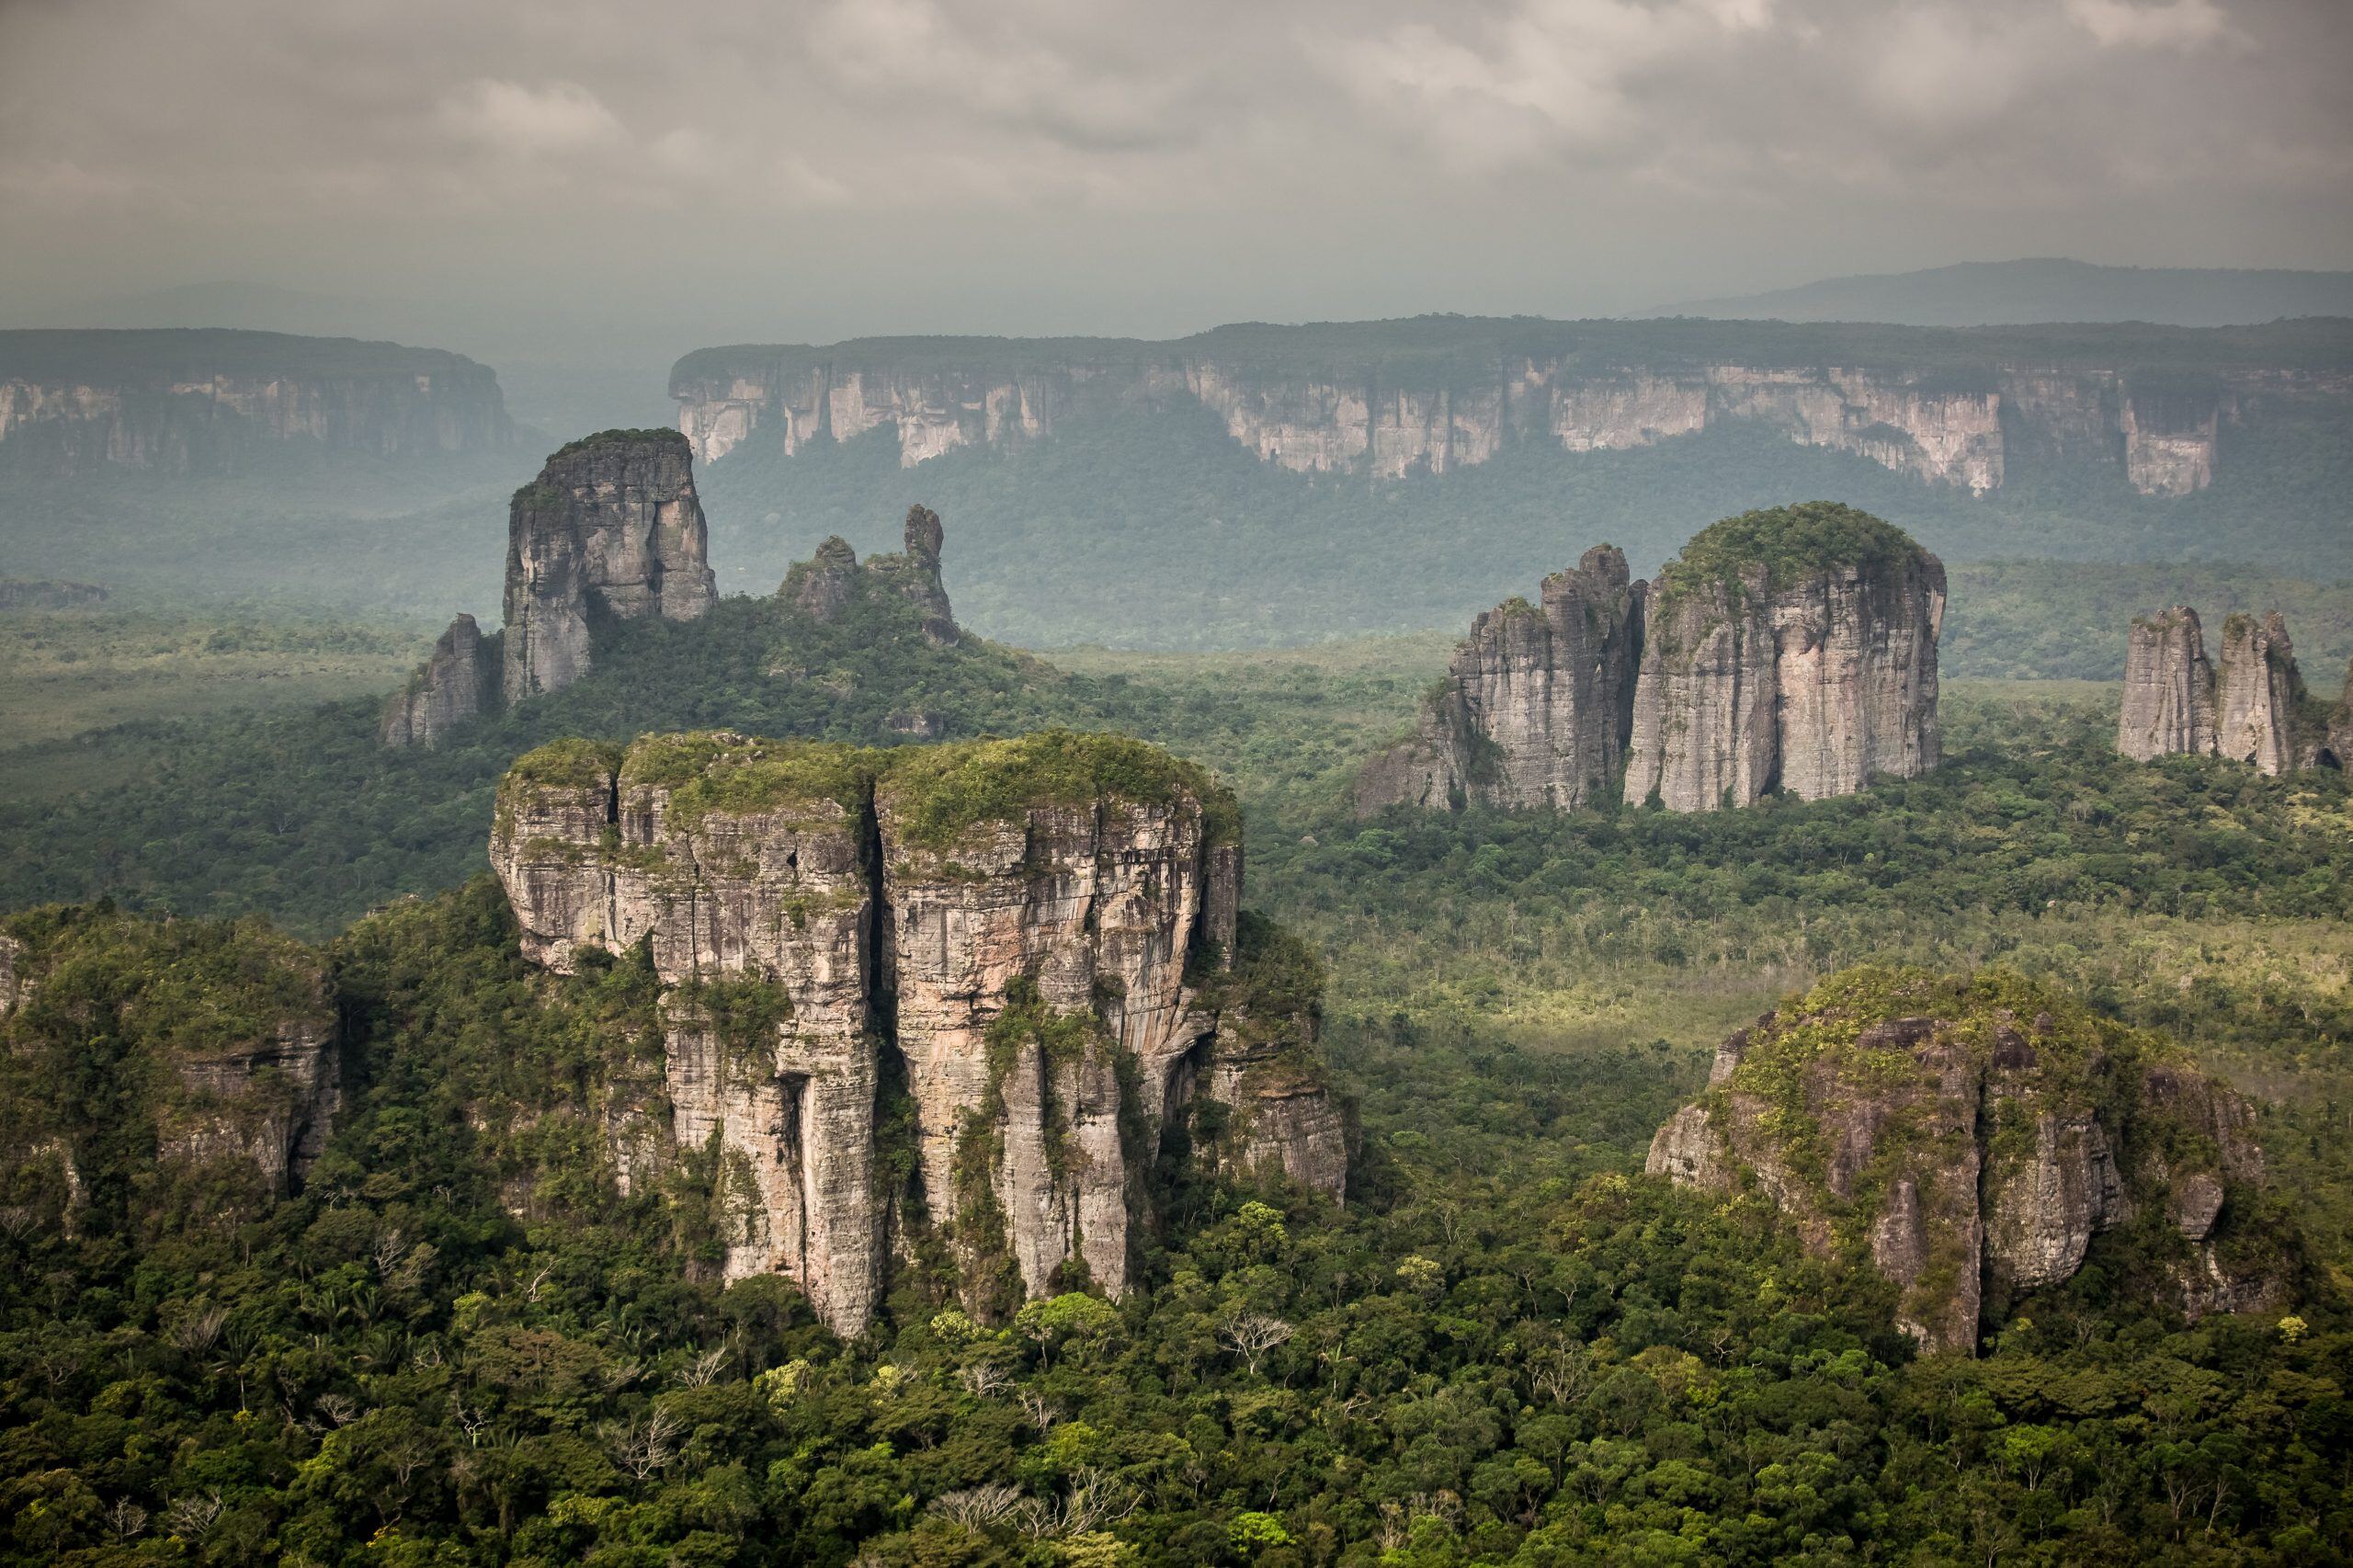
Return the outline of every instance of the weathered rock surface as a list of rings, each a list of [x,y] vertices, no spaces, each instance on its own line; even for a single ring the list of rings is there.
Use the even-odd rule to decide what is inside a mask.
[[[2135,618],[2131,628],[2118,741],[2120,753],[2139,761],[2175,754],[2212,755],[2216,745],[2216,697],[2214,673],[2204,649],[2201,625],[2194,609],[2177,606],[2155,614]]]
[[[2234,615],[2225,619],[2217,687],[2215,752],[2223,758],[2255,765],[2264,774],[2277,776],[2297,764],[2297,726],[2302,689],[2284,619],[2275,611],[2259,619],[2250,615]]]
[[[92,584],[54,580],[0,579],[0,612],[79,608],[105,602],[110,597],[107,588]]]
[[[1877,777],[1909,778],[1934,767],[1940,758],[1937,647],[1946,597],[1942,563],[1889,524],[1834,503],[1813,503],[1729,518],[1697,536],[1653,585],[1632,710],[1624,798],[1632,804],[1656,797],[1669,811],[1688,812],[1746,804],[1777,788],[1808,800],[1855,792]]]
[[[508,703],[570,685],[590,668],[593,618],[696,619],[716,601],[715,579],[708,562],[707,527],[692,482],[690,447],[674,432],[615,430],[574,442],[551,455],[536,482],[517,493],[511,505],[506,582],[502,689]]]
[[[2249,1106],[2157,1040],[2104,1020],[2079,1005],[2010,975],[1946,979],[1909,971],[1860,970],[1838,975],[1726,1043],[1706,1095],[1659,1129],[1646,1167],[1681,1183],[1727,1194],[1755,1187],[1790,1219],[1809,1249],[1827,1255],[1859,1240],[1880,1272],[1901,1288],[1899,1324],[1931,1349],[1972,1350],[1984,1323],[2029,1291],[2073,1278],[2099,1235],[2147,1212],[2166,1213],[2174,1227],[2152,1255],[2125,1260],[2128,1274],[2160,1285],[2184,1311],[2243,1310],[2279,1299],[2285,1262],[2249,1210],[2239,1233],[2231,1228],[2264,1173]]]
[[[84,474],[113,467],[193,474],[234,472],[271,446],[298,441],[387,456],[506,449],[515,439],[493,371],[456,354],[377,343],[210,329],[119,331],[74,330],[0,332],[0,459],[49,474]]]
[[[900,596],[920,611],[923,636],[935,646],[950,646],[961,638],[940,573],[944,529],[938,514],[919,505],[910,508],[904,523],[904,553],[876,555],[860,563],[852,546],[835,535],[823,541],[810,561],[793,564],[779,589],[780,596],[821,623],[831,622],[870,589]]]
[[[501,678],[472,616],[460,613],[438,641],[428,660],[406,688],[389,699],[380,726],[380,739],[388,746],[433,745],[451,728],[498,706]]]
[[[1623,553],[1604,545],[1587,551],[1577,567],[1545,578],[1539,608],[1516,598],[1479,617],[1455,655],[1442,690],[1426,706],[1415,735],[1374,761],[1358,781],[1356,807],[1365,816],[1399,803],[1439,809],[1462,800],[1506,808],[1574,809],[1592,804],[1613,791],[1621,772],[1631,722],[1634,674],[1643,643],[1645,585],[1631,583]]]
[[[1486,461],[1515,442],[1551,442],[1568,451],[1626,449],[1730,425],[1766,428],[1794,443],[1854,454],[1923,482],[1985,494],[2037,466],[2119,472],[2143,494],[2180,495],[2212,483],[2222,426],[2263,420],[2274,408],[2344,407],[2353,397],[2346,368],[2307,369],[2311,343],[2283,328],[2275,342],[2219,363],[2211,335],[2143,327],[2113,351],[2086,351],[2080,339],[2030,327],[1972,332],[1829,324],[1424,320],[1392,323],[1227,327],[1170,343],[1095,339],[858,340],[830,346],[745,346],[700,350],[678,361],[671,380],[681,427],[706,462],[749,445],[784,451],[882,432],[906,467],[968,446],[1007,448],[1036,440],[1072,420],[1118,409],[1208,409],[1259,460],[1301,472],[1445,473]],[[2133,384],[2137,371],[2192,370],[2196,391]]]
[[[2184,606],[2136,619],[2132,626],[2118,744],[2120,755],[2142,761],[2167,755],[2214,756],[2254,766],[2268,775],[2316,767],[2341,768],[2353,750],[2353,671],[2348,671],[2346,697],[2331,709],[2307,692],[2284,621],[2276,611],[2261,617],[2235,613],[2224,621],[2219,676],[2203,653],[2199,618]]]
[[[860,1333],[877,1304],[893,1223],[944,1226],[981,1306],[1002,1263],[1020,1292],[1038,1295],[1076,1270],[1115,1296],[1129,1283],[1132,1219],[1165,1124],[1229,1080],[1247,1106],[1241,1157],[1338,1196],[1346,1167],[1338,1114],[1311,1071],[1313,1036],[1235,1032],[1257,992],[1222,969],[1235,950],[1241,854],[1233,801],[1196,770],[1135,742],[1053,733],[1011,741],[874,752],[715,734],[643,738],[626,753],[567,742],[524,757],[502,787],[492,854],[533,962],[565,971],[585,948],[617,954],[646,940],[661,981],[672,1146],[721,1149],[730,1182],[729,1276],[777,1270],[799,1279],[828,1324]],[[913,1101],[909,1190],[884,1190],[875,1105],[886,1076]]]

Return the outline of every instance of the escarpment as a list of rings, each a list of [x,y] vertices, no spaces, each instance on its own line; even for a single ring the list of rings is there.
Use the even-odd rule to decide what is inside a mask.
[[[1149,1201],[1144,1180],[1164,1139],[1211,1102],[1231,1108],[1232,1132],[1211,1140],[1210,1156],[1278,1171],[1338,1198],[1345,1185],[1344,1131],[1313,1069],[1312,1006],[1259,1002],[1261,928],[1238,926],[1241,851],[1234,803],[1201,773],[1137,742],[1051,731],[1022,739],[871,752],[717,733],[643,738],[623,753],[570,742],[526,756],[503,784],[492,854],[533,962],[568,971],[584,949],[620,954],[643,942],[661,981],[669,1147],[719,1150],[728,1182],[727,1274],[788,1273],[841,1333],[861,1332],[877,1306],[887,1264],[926,1234],[946,1238],[973,1306],[994,1312],[1076,1278],[1121,1293]],[[883,1125],[877,1104],[904,1095],[907,1114]]]
[[[2353,671],[2348,671],[2345,698],[2332,710],[2306,689],[2282,616],[2234,614],[2224,620],[2219,674],[2204,652],[2201,625],[2194,610],[2179,605],[2160,613],[2135,618],[2131,631],[2117,748],[2120,755],[2142,762],[2167,755],[2213,756],[2253,766],[2268,776],[2311,767],[2341,768],[2353,738]]]
[[[0,460],[47,475],[81,475],[115,468],[176,474],[223,474],[245,468],[272,448],[296,442],[391,458],[506,449],[515,439],[495,376],[489,369],[455,354],[376,343],[241,331],[193,330],[63,330],[0,332]]]
[[[509,703],[569,685],[589,670],[594,620],[648,618],[689,621],[706,613],[716,600],[715,579],[708,562],[707,525],[694,488],[689,444],[674,432],[613,430],[573,442],[551,455],[536,482],[516,493],[511,505],[506,582],[502,691]]]
[[[699,350],[679,360],[671,378],[681,429],[707,462],[746,449],[791,455],[813,443],[886,438],[905,468],[966,447],[1009,449],[1048,437],[1070,422],[1131,410],[1206,409],[1236,444],[1268,464],[1308,473],[1443,474],[1488,461],[1511,446],[1537,442],[1572,452],[1628,449],[1726,426],[1762,428],[1797,444],[1854,455],[1925,483],[1987,494],[2026,472],[2055,469],[2108,474],[2145,496],[2180,496],[2211,485],[2223,460],[2228,431],[2353,404],[2353,354],[2283,326],[2222,333],[2157,327],[1953,330],[1831,324],[1421,320],[1223,328],[1167,343],[1097,339],[865,339],[827,346],[743,346]]]
[[[315,953],[256,923],[228,925],[142,920],[102,906],[17,915],[0,938],[0,1203],[70,1233],[93,1221],[111,1229],[244,1222],[297,1187],[325,1145],[341,1102],[342,1074],[336,1013],[324,964]],[[187,1212],[153,1201],[159,1182],[184,1176],[201,1207]]]
[[[1747,804],[1778,789],[1808,800],[1856,792],[1875,778],[1916,776],[1939,761],[1937,646],[1946,591],[1942,565],[1891,524],[1832,503],[1813,503],[1731,517],[1699,534],[1653,584],[1629,583],[1623,556],[1607,546],[1587,553],[1578,569],[1546,579],[1541,610],[1517,599],[1479,618],[1410,738],[1371,761],[1358,779],[1355,802],[1361,816],[1396,805],[1573,808],[1620,800],[1686,812]]]
[[[1730,1038],[1719,1051],[1708,1092],[1658,1131],[1646,1168],[1710,1191],[1760,1195],[1792,1222],[1809,1250],[1826,1256],[1854,1246],[1900,1290],[1898,1323],[1930,1349],[1972,1351],[1984,1330],[2030,1291],[2072,1278],[2105,1235],[2115,1232],[2105,1267],[2129,1289],[2172,1302],[2187,1313],[2258,1309],[2281,1299],[2292,1270],[2291,1240],[2266,1215],[2258,1189],[2265,1167],[2247,1104],[2159,1039],[2105,1020],[2076,1002],[2012,975],[1942,976],[1869,968],[1837,975]]]

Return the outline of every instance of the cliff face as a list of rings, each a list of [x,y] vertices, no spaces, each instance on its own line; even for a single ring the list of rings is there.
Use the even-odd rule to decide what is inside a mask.
[[[498,670],[472,616],[460,613],[438,641],[428,660],[408,687],[390,698],[380,724],[380,740],[388,746],[435,745],[447,731],[497,705],[501,695]]]
[[[1009,447],[1050,435],[1061,423],[1114,409],[1195,404],[1214,413],[1233,440],[1263,460],[1302,473],[1442,474],[1488,460],[1514,442],[1548,441],[1570,451],[1624,449],[1727,425],[1762,426],[1798,444],[1855,454],[1926,483],[1989,494],[2024,466],[2051,463],[2117,472],[2144,495],[2182,495],[2212,483],[2222,428],[2289,405],[2353,405],[2353,378],[2335,356],[2311,369],[2312,346],[2260,331],[2219,335],[2157,328],[1973,332],[1784,324],[1504,322],[1438,319],[1290,328],[1231,327],[1169,343],[1104,340],[876,339],[831,346],[707,348],[680,360],[671,380],[682,429],[706,461],[748,445],[794,452],[810,443],[891,431],[903,467],[967,446]]]
[[[690,449],[684,438],[667,431],[609,431],[572,443],[552,455],[535,482],[516,494],[511,507],[506,583],[502,688],[508,703],[569,685],[590,668],[591,618],[695,619],[716,600],[715,578],[708,562],[707,526],[693,485]]]
[[[2290,1263],[2251,1207],[2264,1167],[2247,1105],[2162,1042],[2101,1019],[2083,1006],[2010,975],[1938,979],[1918,971],[1863,970],[1837,976],[1725,1041],[1705,1096],[1659,1130],[1646,1168],[1715,1192],[1758,1192],[1792,1221],[1809,1249],[1826,1256],[1859,1241],[1879,1271],[1902,1290],[1898,1323],[1931,1349],[1972,1351],[1984,1323],[2029,1291],[2073,1278],[2100,1233],[2132,1226],[2123,1276],[2188,1311],[2251,1310],[2279,1299]]]
[[[1625,558],[1612,546],[1587,551],[1578,567],[1544,579],[1539,609],[1518,598],[1479,617],[1455,656],[1438,697],[1426,707],[1416,735],[1373,763],[1358,783],[1358,809],[1367,815],[1397,802],[1440,809],[1460,799],[1506,808],[1576,808],[1594,803],[1618,783],[1631,721],[1634,676],[1643,643],[1646,585],[1631,583]]]
[[[274,444],[299,441],[388,457],[505,449],[514,439],[494,374],[458,355],[374,343],[212,330],[93,331],[0,332],[0,459],[48,474],[71,475],[119,468],[193,474],[235,472]]]
[[[893,1237],[937,1226],[951,1244],[974,1306],[996,1311],[1080,1273],[1116,1296],[1125,1288],[1142,1186],[1165,1127],[1218,1087],[1220,1028],[1252,994],[1208,983],[1234,946],[1241,857],[1232,801],[1197,772],[1139,744],[1051,733],[1026,739],[871,753],[717,734],[646,738],[622,755],[572,742],[525,757],[503,787],[492,854],[534,962],[567,971],[583,947],[618,953],[646,939],[662,982],[671,1146],[721,1149],[732,1186],[728,1274],[779,1270],[800,1280],[828,1324],[854,1335],[870,1319]],[[1306,1065],[1313,1039],[1260,1048],[1293,1075],[1258,1154],[1337,1198],[1346,1172],[1338,1122]],[[885,1150],[876,1104],[886,1081],[911,1102],[904,1151]]]
[[[1776,788],[1809,800],[1858,791],[1876,777],[1911,777],[1938,763],[1937,647],[1946,588],[1941,564],[1891,525],[1836,504],[1816,503],[1731,517],[1697,536],[1654,584],[1629,583],[1623,555],[1609,546],[1588,551],[1578,568],[1546,579],[1540,610],[1517,599],[1478,618],[1411,737],[1370,761],[1357,781],[1354,802],[1361,817],[1401,804],[1440,810],[1474,802],[1506,808],[1586,806],[1613,797],[1688,812],[1750,803]]]
[[[2143,761],[2165,755],[2216,756],[2253,766],[2272,776],[2298,768],[2342,767],[2353,739],[2353,673],[2348,673],[2347,698],[2332,711],[2308,695],[2283,619],[2276,611],[2264,616],[2233,615],[2224,622],[2219,676],[2205,655],[2199,619],[2188,607],[2175,607],[2160,614],[2135,619],[2131,631],[2118,748],[2122,756]]]
[[[324,965],[314,953],[262,928],[149,921],[88,909],[22,917],[0,940],[0,1183],[9,1203],[71,1232],[89,1201],[129,1205],[107,1222],[131,1229],[239,1221],[292,1190],[322,1151],[338,1108],[342,1082],[335,1018]],[[78,1088],[97,1074],[115,1085],[102,1105]],[[178,1206],[192,1196],[201,1209],[183,1213]]]
[[[2177,606],[2154,615],[2136,619],[2131,626],[2118,744],[2120,753],[2139,761],[2171,754],[2211,755],[2216,744],[2215,675],[2204,651],[2200,621],[2193,608]]]
[[[1633,700],[1624,799],[1638,803],[1655,796],[1670,811],[1700,811],[1750,803],[1775,787],[1809,800],[1857,791],[1875,777],[1911,777],[1938,762],[1937,645],[1946,593],[1942,565],[1898,529],[1850,508],[1818,503],[1727,519],[1697,536],[1651,586],[1649,620]]]

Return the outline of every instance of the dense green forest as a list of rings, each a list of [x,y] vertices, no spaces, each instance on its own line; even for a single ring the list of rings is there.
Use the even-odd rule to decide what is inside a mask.
[[[14,1561],[77,1562],[1358,1563],[2335,1562],[2353,1551],[2353,1320],[2344,1306],[2353,1242],[2353,791],[2333,773],[2273,778],[2211,759],[2134,765],[2112,755],[2115,687],[2099,682],[1948,682],[1943,768],[1851,797],[1718,812],[1347,816],[1353,769],[1404,725],[1451,645],[1443,636],[1214,655],[1078,651],[1046,661],[974,640],[932,647],[910,606],[871,595],[824,625],[774,598],[730,598],[701,621],[601,627],[589,678],[414,753],[377,745],[374,700],[127,727],[45,749],[97,787],[17,793],[0,812],[0,908],[108,898],[6,917],[9,935],[66,959],[0,1027],[24,1122],[88,1153],[89,1221],[64,1234],[27,1188],[0,1195],[0,1505]],[[1245,805],[1247,902],[1298,932],[1328,972],[1323,1051],[1355,1127],[1347,1206],[1169,1161],[1152,1176],[1165,1220],[1122,1301],[1066,1293],[992,1322],[957,1306],[938,1276],[902,1268],[878,1328],[841,1343],[783,1281],[714,1277],[712,1176],[696,1166],[621,1199],[599,1151],[598,1066],[643,1051],[654,992],[642,957],[535,973],[483,858],[499,773],[545,739],[708,726],[861,742],[1027,731],[1053,723],[1128,731],[1216,770]],[[1951,972],[1998,965],[2066,987],[2104,1016],[2176,1039],[2254,1098],[2279,1206],[2306,1236],[2313,1270],[2288,1312],[2186,1322],[2134,1295],[2121,1233],[2095,1242],[2089,1267],[1998,1319],[1977,1358],[1922,1357],[1892,1324],[1892,1290],[1855,1257],[1810,1257],[1768,1202],[1683,1192],[1639,1174],[1653,1130],[1701,1084],[1722,1035],[1833,970],[1902,960]],[[347,1109],[299,1195],[282,1204],[119,1131],[178,1106],[168,1079],[129,1068],[211,1037],[157,1032],[159,1018],[229,1024],[308,1005],[329,986],[348,1074]],[[2090,659],[2063,618],[2097,624],[2144,579],[2071,589],[2015,658]],[[2031,567],[1990,573],[1979,627],[2033,626]],[[2215,572],[2194,602],[2275,590],[2245,572]],[[252,629],[311,657],[329,631]]]

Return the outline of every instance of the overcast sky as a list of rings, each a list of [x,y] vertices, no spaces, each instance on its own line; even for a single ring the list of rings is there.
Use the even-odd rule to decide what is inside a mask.
[[[2038,254],[2156,265],[2353,267],[2353,3],[2323,0],[0,0],[0,314],[22,320],[92,297],[220,278],[493,310],[546,306],[699,324],[717,335],[824,338],[876,331],[1180,333],[1227,320],[1361,317],[1440,310],[1586,314],[1855,273]]]

